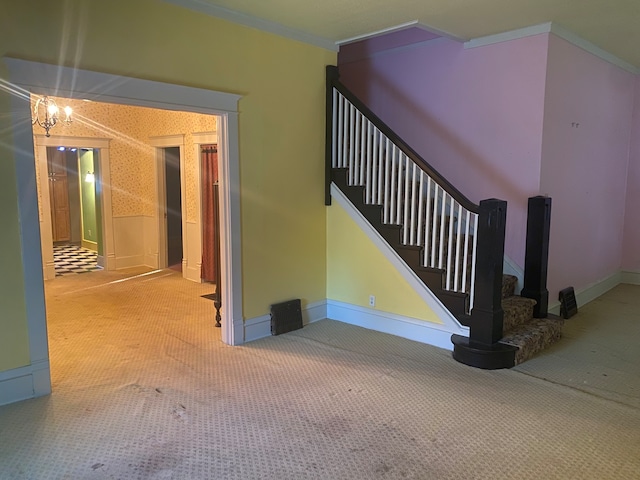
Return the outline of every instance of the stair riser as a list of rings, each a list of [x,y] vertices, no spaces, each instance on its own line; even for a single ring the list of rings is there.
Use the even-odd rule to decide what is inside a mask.
[[[542,338],[538,339],[534,342],[532,342],[523,347],[519,348],[515,356],[515,364],[518,365],[528,360],[534,356],[539,352],[547,348],[561,339],[562,335],[561,329],[554,330],[547,332]]]
[[[533,316],[533,306],[527,306],[507,307],[503,307],[504,314],[503,327],[503,331],[506,333],[518,326],[527,323]]]
[[[418,272],[418,277],[427,285],[429,289],[434,290],[436,289],[441,290],[443,286],[443,276],[441,273],[427,272]]]

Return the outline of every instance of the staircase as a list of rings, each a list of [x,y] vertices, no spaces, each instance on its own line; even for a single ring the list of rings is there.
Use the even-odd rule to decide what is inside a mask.
[[[331,205],[330,187],[332,182],[339,189],[462,325],[470,327],[470,337],[452,335],[453,358],[465,364],[485,369],[508,368],[521,363],[561,337],[562,321],[557,318],[547,318],[546,261],[548,254],[548,227],[550,215],[550,200],[537,197],[530,200],[524,295],[529,298],[514,295],[517,278],[502,273],[507,202],[494,199],[484,200],[478,205],[472,203],[418,155],[338,81],[336,67],[327,67],[327,89],[326,204]],[[542,199],[541,207],[546,219],[531,214],[531,200]],[[529,228],[533,233],[532,249],[529,243]]]
[[[504,335],[500,342],[517,347],[514,360],[516,366],[532,357],[537,353],[560,339],[564,322],[561,318],[553,316],[546,318],[534,318],[535,300],[515,295],[516,277],[511,275],[503,275],[502,306],[504,313],[503,325]]]

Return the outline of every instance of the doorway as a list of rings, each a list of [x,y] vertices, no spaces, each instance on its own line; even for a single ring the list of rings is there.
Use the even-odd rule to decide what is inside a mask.
[[[220,116],[218,149],[220,161],[221,265],[223,284],[228,287],[222,290],[223,303],[221,336],[224,343],[234,345],[243,343],[244,333],[242,298],[242,274],[241,261],[239,140],[238,135],[238,103],[240,95],[157,82],[5,57],[4,62],[9,71],[9,78],[13,85],[40,95],[71,94],[83,99],[159,108],[214,114]],[[27,398],[47,394],[51,391],[43,285],[43,260],[39,250],[39,239],[44,241],[46,229],[41,229],[36,191],[33,187],[36,174],[33,162],[34,136],[30,122],[24,120],[30,117],[30,104],[15,96],[15,113],[12,117],[13,151],[16,168],[17,190],[20,206],[18,210],[21,242],[29,340],[29,365],[19,370],[21,388],[12,393],[12,398]],[[109,141],[103,141],[105,149],[101,159],[104,190],[102,210],[111,215],[110,174],[108,157]],[[111,217],[104,215],[105,258],[108,271],[115,267],[114,241]],[[43,135],[36,135],[37,159],[46,158],[46,150],[41,156],[40,149],[49,139]],[[43,212],[43,222],[51,216]],[[105,91],[104,85],[110,85],[109,91]]]
[[[98,256],[102,248],[102,226],[100,177],[98,169],[99,161],[99,150],[90,148],[82,148],[63,146],[54,147],[50,146],[46,148],[46,172],[51,223],[51,238],[53,250],[53,260],[56,277],[93,271],[101,269],[98,263]]]
[[[166,250],[166,266],[174,270],[182,271],[183,253],[183,229],[181,174],[180,147],[167,147],[163,149],[163,157],[164,197],[164,212],[163,217],[165,221]]]

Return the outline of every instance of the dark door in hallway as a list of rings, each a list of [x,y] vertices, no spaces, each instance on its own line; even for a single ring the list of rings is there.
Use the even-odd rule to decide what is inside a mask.
[[[179,147],[169,147],[164,149],[165,153],[165,185],[166,197],[167,255],[167,264],[169,267],[176,266],[181,266],[183,257],[183,245],[181,193],[180,151]]]
[[[68,182],[65,153],[54,148],[47,148],[47,159],[50,203],[52,226],[52,234],[54,242],[71,241],[71,231]]]

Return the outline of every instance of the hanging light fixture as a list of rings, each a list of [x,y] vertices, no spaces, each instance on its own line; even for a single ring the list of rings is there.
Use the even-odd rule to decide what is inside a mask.
[[[35,104],[33,110],[33,125],[37,124],[45,129],[46,135],[48,138],[50,135],[49,130],[57,124],[59,119],[59,109],[55,101],[51,97],[45,96],[38,99]],[[71,107],[67,106],[64,109],[65,117],[64,122],[68,124],[72,121],[71,117],[72,113]]]

